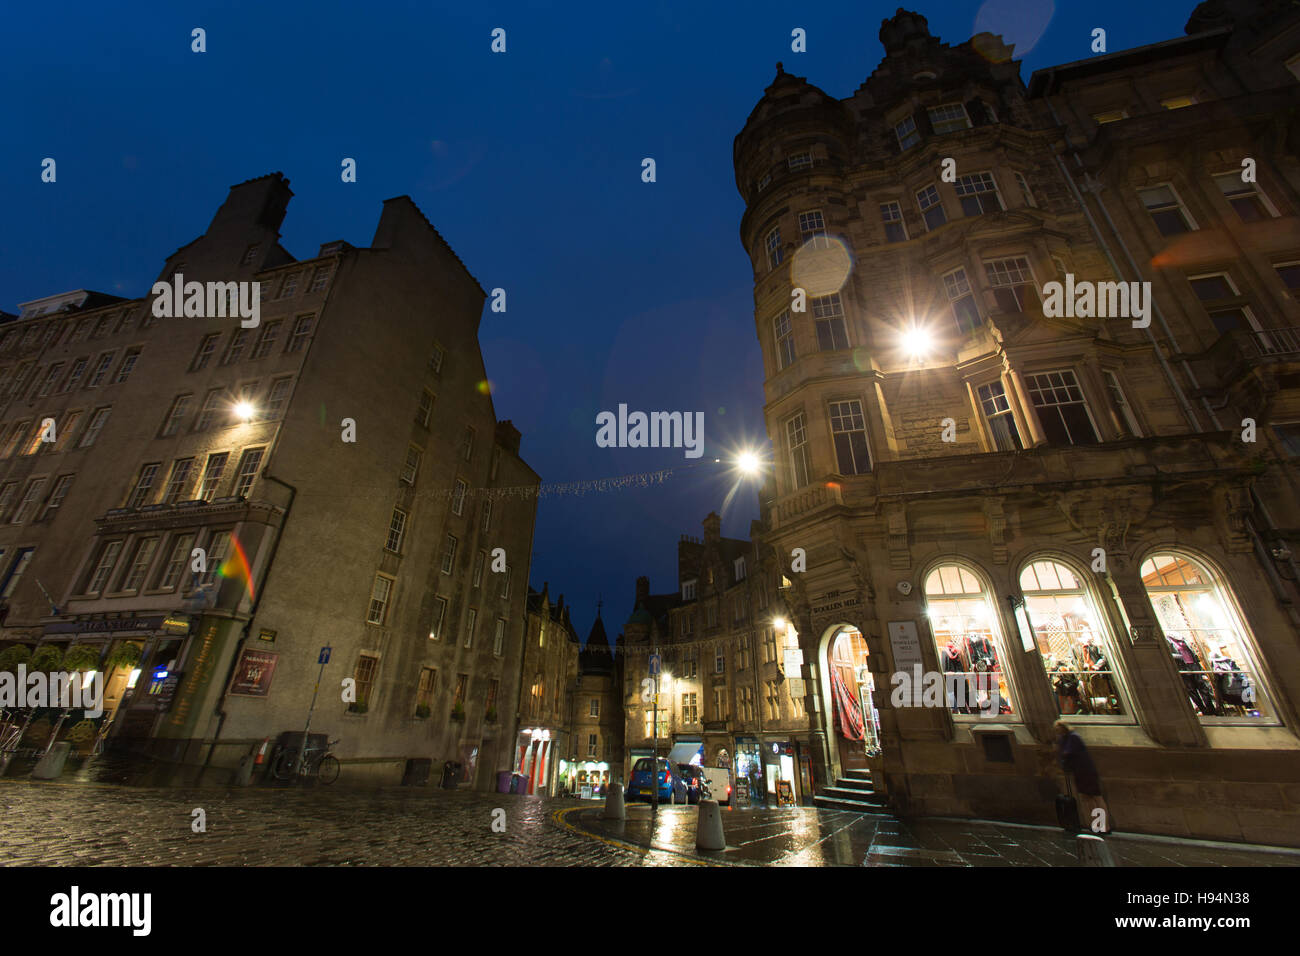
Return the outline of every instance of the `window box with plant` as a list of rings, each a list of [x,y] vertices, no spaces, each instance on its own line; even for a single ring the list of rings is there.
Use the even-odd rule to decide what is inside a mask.
[[[453,705],[451,712],[451,718],[455,720],[465,721],[465,709],[463,703],[456,701]]]
[[[498,718],[497,708],[493,707],[489,707],[485,713],[485,721],[495,723]]]
[[[426,719],[430,716],[431,710],[428,704],[418,704],[415,710],[415,718],[420,719]]]
[[[349,703],[346,713],[351,714],[362,715],[368,712],[368,704],[363,701]]]

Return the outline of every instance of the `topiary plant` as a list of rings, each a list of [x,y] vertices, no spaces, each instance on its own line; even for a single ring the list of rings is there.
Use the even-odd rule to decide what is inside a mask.
[[[51,721],[43,717],[30,722],[22,739],[30,745],[43,745],[48,741],[51,730]]]
[[[134,668],[140,663],[142,650],[139,645],[129,642],[124,642],[110,652],[104,663],[105,670],[110,671],[116,668]]]
[[[0,652],[0,672],[16,674],[18,666],[29,664],[32,655],[30,649],[23,645],[14,645]]]
[[[64,653],[57,645],[43,645],[34,651],[28,664],[28,670],[34,672],[53,673],[62,669]]]
[[[100,653],[99,649],[91,645],[83,644],[70,648],[63,657],[63,669],[68,671],[79,672],[98,670]]]

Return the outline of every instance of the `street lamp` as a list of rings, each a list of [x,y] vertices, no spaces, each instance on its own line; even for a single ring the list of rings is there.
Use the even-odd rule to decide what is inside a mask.
[[[255,408],[251,402],[246,400],[236,403],[233,409],[235,416],[245,423],[251,421],[255,414]]]
[[[913,325],[902,333],[902,346],[911,359],[917,360],[924,359],[930,351],[933,343],[933,337],[927,329],[917,325]]]

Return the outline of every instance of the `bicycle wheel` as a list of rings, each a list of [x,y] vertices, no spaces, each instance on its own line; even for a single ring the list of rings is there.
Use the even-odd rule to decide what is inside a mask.
[[[298,748],[287,748],[279,753],[272,768],[272,773],[276,780],[288,780],[292,774],[297,760]]]
[[[340,773],[341,767],[339,760],[331,754],[327,754],[321,759],[318,770],[318,778],[320,782],[325,785],[329,785],[336,781]]]

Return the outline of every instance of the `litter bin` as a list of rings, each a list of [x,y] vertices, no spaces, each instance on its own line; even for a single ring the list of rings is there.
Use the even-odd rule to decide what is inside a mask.
[[[444,765],[441,786],[445,789],[456,789],[460,778],[461,770],[461,764],[454,761],[446,761]]]
[[[500,771],[498,775],[497,792],[507,794],[512,792],[511,785],[512,772],[508,771]]]

